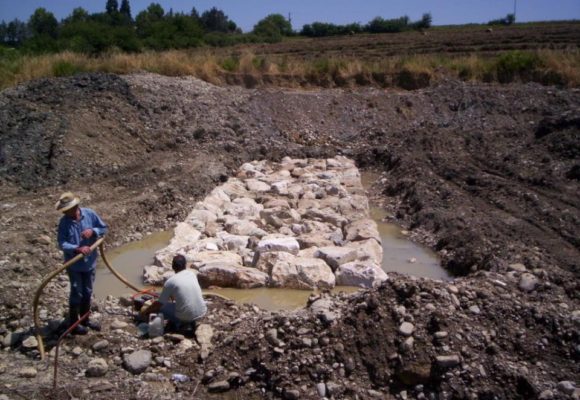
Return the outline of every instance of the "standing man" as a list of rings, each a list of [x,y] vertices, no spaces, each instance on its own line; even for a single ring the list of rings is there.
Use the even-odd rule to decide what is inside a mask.
[[[85,257],[70,266],[67,270],[70,282],[69,313],[69,326],[75,323],[79,318],[90,310],[96,268],[97,252],[91,252],[90,247],[100,237],[107,233],[108,227],[92,209],[79,207],[80,199],[69,191],[61,195],[56,205],[56,210],[63,213],[58,226],[58,240],[59,248],[63,251],[65,262],[82,253]],[[101,326],[87,318],[71,332],[75,334],[84,334],[88,332],[87,327],[99,331]]]
[[[160,311],[169,322],[173,325],[175,329],[180,329],[182,324],[194,324],[195,328],[195,321],[206,315],[207,307],[195,272],[187,268],[186,258],[182,255],[176,255],[172,261],[172,265],[175,275],[168,279],[165,283],[161,294],[158,300],[153,303],[149,308],[142,311],[143,316]],[[174,301],[170,301],[171,297]]]

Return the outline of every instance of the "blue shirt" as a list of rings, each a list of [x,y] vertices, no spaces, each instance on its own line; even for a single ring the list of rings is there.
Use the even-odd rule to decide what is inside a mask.
[[[96,213],[92,209],[86,208],[80,208],[81,217],[79,221],[65,215],[60,220],[58,228],[58,240],[59,248],[63,251],[65,262],[73,258],[78,254],[75,250],[79,247],[86,246],[90,246],[95,243],[98,237],[105,235],[108,231],[108,227]],[[90,255],[86,256],[69,267],[70,270],[76,272],[87,272],[92,270],[96,267],[97,251],[93,251]],[[81,239],[81,232],[87,229],[92,229],[94,233],[92,237],[88,239]]]

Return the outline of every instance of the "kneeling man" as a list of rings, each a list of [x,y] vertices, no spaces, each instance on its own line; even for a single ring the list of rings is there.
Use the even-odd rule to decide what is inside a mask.
[[[158,300],[153,303],[147,310],[144,310],[144,314],[154,313],[160,311],[168,321],[173,324],[175,328],[179,329],[181,325],[193,323],[205,315],[207,309],[197,277],[193,270],[187,269],[186,260],[183,255],[176,255],[172,261],[172,267],[176,274],[168,279],[165,283],[161,294]]]

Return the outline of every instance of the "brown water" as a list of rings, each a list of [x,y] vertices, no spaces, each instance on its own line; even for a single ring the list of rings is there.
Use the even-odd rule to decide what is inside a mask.
[[[162,231],[145,236],[142,240],[126,244],[106,252],[107,258],[113,267],[117,270],[130,282],[139,287],[143,286],[142,280],[143,268],[144,266],[153,264],[155,252],[167,246],[173,235],[173,231]],[[132,294],[132,289],[128,288],[115,277],[99,258],[97,268],[94,292],[97,298],[104,298],[108,295],[119,296],[127,294]]]
[[[385,272],[396,272],[421,277],[443,280],[451,280],[452,278],[445,269],[442,268],[439,258],[435,252],[428,248],[410,240],[403,234],[401,227],[395,224],[384,221],[390,215],[384,210],[371,204],[370,211],[371,217],[377,224],[382,243],[383,253],[382,267]],[[378,174],[370,172],[364,172],[360,175],[363,185],[367,190],[379,178]]]
[[[142,278],[143,266],[153,264],[155,252],[167,246],[173,234],[171,230],[151,234],[139,241],[126,244],[107,252],[107,257],[112,266],[137,287],[143,287]],[[305,306],[308,298],[313,292],[304,290],[265,288],[243,290],[230,288],[223,288],[218,290],[204,290],[204,293],[216,293],[240,303],[249,303],[254,304],[263,309],[269,310],[296,309]],[[109,295],[120,296],[133,293],[132,289],[128,288],[113,275],[101,260],[98,265],[97,269],[94,294],[98,298],[105,298]],[[358,290],[358,288],[350,287],[337,287],[332,291],[337,293],[341,291],[350,293]]]

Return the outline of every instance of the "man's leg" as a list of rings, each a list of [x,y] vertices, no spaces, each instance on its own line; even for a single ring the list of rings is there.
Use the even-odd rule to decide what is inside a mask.
[[[163,305],[160,311],[168,322],[168,330],[174,330],[178,329],[180,324],[180,320],[176,317],[175,312],[175,303],[171,302],[170,302]]]
[[[90,311],[94,280],[95,280],[96,269],[92,269],[91,271],[85,272],[82,273],[83,286],[82,295],[82,300],[80,304],[80,316],[84,315]],[[91,320],[89,315],[81,324],[87,327],[97,331],[101,331],[101,326],[96,322]]]
[[[77,321],[79,317],[80,308],[80,304],[82,300],[82,274],[68,270],[68,274],[70,283],[69,308],[69,327],[73,325]],[[77,325],[71,332],[73,334],[87,334],[87,329],[81,325]]]

